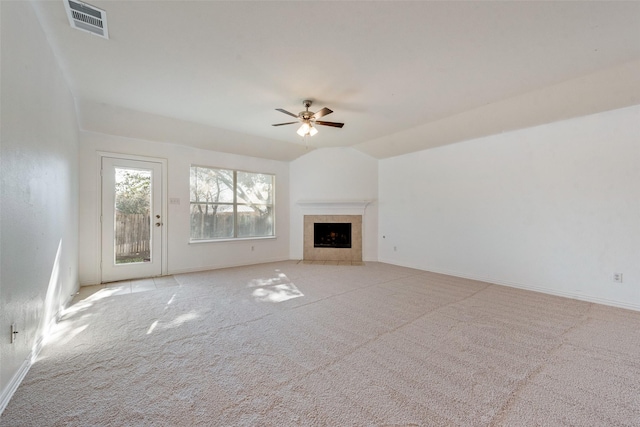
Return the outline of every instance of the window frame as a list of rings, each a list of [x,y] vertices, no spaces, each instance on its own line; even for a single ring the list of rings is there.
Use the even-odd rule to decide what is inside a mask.
[[[272,173],[250,171],[248,170],[211,166],[207,166],[198,164],[191,164],[189,170],[189,225],[190,229],[189,236],[189,243],[192,244],[219,242],[225,242],[249,240],[276,239],[276,174]],[[271,177],[271,190],[270,195],[271,203],[260,204],[260,206],[270,207],[272,212],[272,231],[271,235],[238,237],[238,228],[239,224],[238,217],[238,206],[251,206],[247,203],[238,203],[238,173],[243,173],[261,175],[266,175]],[[196,239],[191,236],[192,214],[191,206],[195,204],[223,205],[232,207],[233,217],[233,236],[229,237],[211,238]],[[232,173],[233,181],[233,187],[231,188],[233,195],[232,202],[197,202],[192,200],[191,175],[193,168],[199,168],[217,171],[228,171]]]

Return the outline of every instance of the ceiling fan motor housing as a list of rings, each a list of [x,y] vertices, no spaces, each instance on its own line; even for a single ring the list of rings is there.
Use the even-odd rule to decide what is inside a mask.
[[[306,111],[302,111],[299,113],[299,117],[303,120],[309,120],[313,117],[314,113],[313,113],[308,110],[311,105],[312,105],[312,101],[310,100],[303,100],[303,105],[306,109]]]
[[[303,105],[306,110],[300,112],[296,115],[284,109],[278,108],[276,110],[293,117],[297,118],[299,122],[303,122],[303,126],[299,129],[303,129],[305,126],[310,127],[315,131],[310,134],[312,135],[318,131],[315,128],[315,124],[340,128],[344,127],[344,123],[330,122],[318,120],[317,119],[332,113],[331,109],[325,107],[315,113],[310,111],[309,108],[312,104],[313,100],[304,100]],[[280,123],[274,124],[271,126],[280,126],[293,124],[297,122],[287,122],[285,123]]]

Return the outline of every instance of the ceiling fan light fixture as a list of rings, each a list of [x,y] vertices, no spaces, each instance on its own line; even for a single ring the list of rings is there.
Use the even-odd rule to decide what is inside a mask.
[[[343,128],[344,123],[321,121],[317,119],[332,113],[333,111],[326,107],[314,113],[309,111],[309,108],[313,102],[310,100],[306,100],[302,102],[306,110],[297,114],[297,115],[281,108],[277,108],[276,111],[278,111],[298,119],[298,122],[290,122],[273,124],[272,126],[278,126],[294,124],[301,122],[302,124],[296,133],[303,138],[316,135],[318,131],[315,125],[332,126],[330,127]]]
[[[302,137],[309,133],[309,129],[310,127],[308,123],[306,122],[305,121],[297,131],[298,132],[296,133]]]
[[[297,131],[297,134],[303,137],[307,135],[313,136],[318,133],[318,130],[307,120],[305,120],[301,126]]]

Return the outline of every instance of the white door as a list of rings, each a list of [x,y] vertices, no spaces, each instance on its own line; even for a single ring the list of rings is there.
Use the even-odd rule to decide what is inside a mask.
[[[157,276],[162,275],[162,230],[163,226],[162,209],[162,163],[156,162],[102,157],[102,214],[101,218],[102,244],[101,279],[103,283],[121,280]]]

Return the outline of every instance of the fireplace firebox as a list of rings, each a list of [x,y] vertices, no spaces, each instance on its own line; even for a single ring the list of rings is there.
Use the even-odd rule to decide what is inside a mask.
[[[352,248],[351,239],[351,223],[314,223],[314,248]]]
[[[303,242],[304,248],[303,255],[305,261],[359,262],[362,262],[362,215],[304,215],[304,221]],[[331,227],[335,224],[345,224],[350,227],[348,232],[349,234],[350,245],[346,247],[317,246],[316,243],[322,244],[327,242],[318,241],[316,236],[320,235],[324,232],[318,232],[317,226],[327,226]],[[340,234],[340,230],[334,230],[334,233]]]

